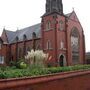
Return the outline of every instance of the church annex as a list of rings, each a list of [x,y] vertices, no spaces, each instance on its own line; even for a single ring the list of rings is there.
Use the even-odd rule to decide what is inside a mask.
[[[16,32],[7,30],[4,27],[2,34],[0,38],[0,65],[7,65],[12,61],[18,61],[19,58],[24,58],[25,54],[26,56],[27,51],[29,51],[32,49],[36,50],[39,49],[43,50],[46,53],[50,53],[48,54],[52,56],[51,62],[53,66],[54,65],[65,66],[79,64],[84,64],[85,62],[85,45],[84,34],[83,29],[75,12],[76,11],[69,12],[71,13],[65,14],[63,12],[63,5],[62,0],[46,0],[46,10],[44,15],[42,15],[42,18],[41,23],[34,25],[20,30],[14,31]]]

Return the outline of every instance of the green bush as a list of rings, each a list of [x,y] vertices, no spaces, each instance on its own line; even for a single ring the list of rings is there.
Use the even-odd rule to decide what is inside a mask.
[[[26,69],[27,67],[27,65],[23,59],[22,59],[18,60],[18,62],[16,63],[16,67],[20,69]]]
[[[25,62],[21,62],[20,64],[20,68],[23,69],[27,68],[27,64]]]

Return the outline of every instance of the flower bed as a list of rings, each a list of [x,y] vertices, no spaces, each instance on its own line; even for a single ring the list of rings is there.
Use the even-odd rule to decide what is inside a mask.
[[[30,67],[26,69],[20,69],[9,67],[0,67],[0,79],[13,78],[23,77],[36,76],[44,75],[49,74],[57,73],[70,71],[81,70],[90,70],[90,65],[75,65],[75,66],[61,67],[55,67],[47,68],[43,68],[36,66],[35,66],[32,68]]]

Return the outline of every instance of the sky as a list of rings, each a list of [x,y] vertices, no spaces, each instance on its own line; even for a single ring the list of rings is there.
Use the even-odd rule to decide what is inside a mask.
[[[45,12],[45,6],[46,0],[0,0],[0,36],[2,32],[4,27],[8,30],[15,31],[18,29],[20,29],[36,24],[41,22],[41,17]],[[73,9],[73,7],[79,19],[81,24],[83,26],[84,34],[85,34],[86,50],[87,52],[90,51],[90,34],[89,36],[90,32],[89,28],[90,20],[90,0],[62,0],[63,2],[64,13],[66,14],[72,12]]]

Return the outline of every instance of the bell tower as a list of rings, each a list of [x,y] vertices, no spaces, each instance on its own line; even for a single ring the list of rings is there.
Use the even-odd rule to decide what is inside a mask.
[[[60,47],[60,43],[65,41],[64,37],[65,35],[65,33],[61,30],[59,29],[62,28],[63,30],[65,29],[61,26],[64,26],[65,24],[65,18],[63,14],[63,7],[62,0],[46,0],[46,11],[44,15],[42,17],[41,27],[42,37],[42,50],[43,48],[44,52],[49,53],[50,56],[52,56],[52,59],[50,63],[54,64],[54,65],[58,63],[58,59],[60,52],[61,54]],[[60,23],[61,21],[61,25]]]
[[[62,0],[46,0],[46,14],[50,14],[51,13],[56,12],[60,14],[63,14],[63,7]]]

